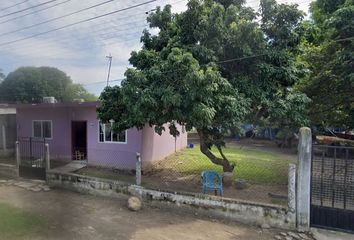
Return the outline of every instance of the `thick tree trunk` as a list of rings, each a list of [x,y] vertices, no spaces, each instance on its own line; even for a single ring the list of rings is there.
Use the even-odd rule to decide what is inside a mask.
[[[231,164],[223,153],[221,147],[217,147],[219,152],[222,157],[223,158],[220,158],[214,155],[210,150],[207,145],[205,141],[204,134],[202,131],[203,130],[197,130],[200,140],[200,148],[201,152],[209,158],[214,164],[222,166],[224,172],[231,172],[233,171],[235,166]]]

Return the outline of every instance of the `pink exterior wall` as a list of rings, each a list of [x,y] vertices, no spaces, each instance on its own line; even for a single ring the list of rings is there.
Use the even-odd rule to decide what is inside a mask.
[[[175,140],[166,130],[161,136],[155,133],[153,128],[146,126],[143,130],[139,131],[134,128],[127,130],[127,143],[103,143],[99,142],[99,133],[98,123],[95,105],[89,105],[72,104],[68,105],[52,104],[39,104],[34,106],[26,105],[17,108],[17,137],[32,137],[32,120],[52,120],[52,139],[45,140],[49,143],[51,159],[68,160],[72,159],[72,153],[71,149],[72,145],[71,126],[72,121],[87,121],[87,159],[89,164],[106,166],[124,169],[135,169],[136,159],[136,153],[140,152],[144,164],[159,160],[187,146],[187,133],[182,131],[182,127],[179,128],[181,135]]]
[[[17,108],[17,119],[18,137],[32,137],[32,120],[52,120],[53,138],[47,141],[50,147],[50,154],[52,159],[65,160],[71,160],[71,121],[87,121],[87,158],[89,164],[107,166],[128,169],[134,169],[136,160],[136,152],[140,152],[141,148],[141,144],[142,132],[135,129],[131,129],[127,130],[127,143],[100,143],[98,140],[98,123],[96,111],[96,107],[73,107],[69,108],[59,107],[35,107],[31,108]]]
[[[142,154],[141,153],[142,158],[143,166],[147,166],[153,162],[160,160],[177,151],[187,146],[187,132],[182,130],[181,126],[177,127],[180,132],[180,136],[175,139],[174,137],[169,134],[168,130],[163,132],[161,136],[155,133],[154,129],[147,125],[143,130],[142,139],[143,139]],[[168,129],[167,124],[166,125],[166,129]]]

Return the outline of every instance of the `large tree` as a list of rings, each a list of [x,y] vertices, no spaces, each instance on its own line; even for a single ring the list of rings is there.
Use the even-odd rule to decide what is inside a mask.
[[[131,54],[130,63],[134,66],[125,72],[126,78],[120,87],[108,87],[101,95],[102,106],[97,110],[102,121],[115,120],[114,129],[119,130],[131,127],[141,128],[147,123],[155,127],[156,132],[162,133],[164,124],[169,123],[169,131],[174,137],[179,134],[175,123],[185,125],[187,129],[196,128],[200,138],[200,150],[214,163],[222,166],[225,172],[232,172],[234,167],[223,153],[224,137],[225,132],[237,129],[241,121],[250,121],[257,123],[272,118],[275,122],[284,116],[284,101],[288,104],[303,104],[307,101],[297,101],[293,99],[306,98],[302,93],[295,93],[291,89],[301,73],[297,67],[295,57],[299,40],[297,29],[303,15],[295,6],[279,5],[273,0],[261,0],[260,16],[252,9],[244,6],[244,0],[212,1],[189,0],[186,11],[179,14],[172,14],[169,4],[163,9],[159,8],[147,18],[151,29],[158,29],[158,34],[154,35],[149,30],[145,30],[141,39],[143,46],[141,50]],[[210,150],[213,145],[219,152],[218,157]],[[299,108],[299,115],[303,116],[303,108]],[[293,101],[288,101],[290,93]],[[261,18],[260,23],[257,17]]]
[[[52,96],[61,101],[69,101],[78,98],[83,98],[86,100],[94,100],[95,96],[89,93],[79,84],[73,84],[72,80],[62,71],[56,68],[48,67],[21,67],[7,75],[0,85],[0,100],[10,102],[23,102],[30,103],[41,102],[43,97]]]
[[[312,99],[310,117],[314,124],[325,126],[331,126],[342,127],[348,129],[354,129],[354,33],[354,0],[316,0],[311,6],[311,19],[304,23],[303,29],[305,33],[302,44],[304,51],[303,59],[307,61],[309,73],[298,86],[303,91]]]

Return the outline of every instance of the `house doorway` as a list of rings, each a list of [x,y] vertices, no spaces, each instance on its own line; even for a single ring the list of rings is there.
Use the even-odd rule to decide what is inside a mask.
[[[72,121],[72,159],[75,160],[87,160],[87,122],[85,121]]]

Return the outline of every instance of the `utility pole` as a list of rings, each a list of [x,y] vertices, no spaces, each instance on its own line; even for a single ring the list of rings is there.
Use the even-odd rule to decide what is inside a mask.
[[[108,58],[109,64],[108,74],[107,79],[107,87],[109,84],[110,73],[111,69],[112,59],[113,58],[111,54],[108,54],[110,55],[105,57]]]

